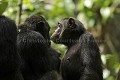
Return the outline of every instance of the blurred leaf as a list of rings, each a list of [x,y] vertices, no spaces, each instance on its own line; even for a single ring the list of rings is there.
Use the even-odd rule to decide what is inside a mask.
[[[2,0],[1,2],[0,0],[0,14],[2,14],[6,9],[8,5],[8,2]]]
[[[26,4],[31,2],[31,0],[23,0],[23,4]]]
[[[107,63],[105,64],[109,65],[106,67],[111,70],[115,69],[116,65],[119,65],[118,60],[117,60],[115,55],[109,55],[111,54],[107,55],[106,54]],[[114,67],[114,68],[113,69],[113,67]]]
[[[84,0],[79,0],[78,7],[79,10],[83,10],[84,8]]]
[[[114,80],[116,79],[112,76],[110,76],[106,79],[104,80]]]
[[[103,18],[104,21],[105,19],[105,21],[111,16],[112,12],[111,8],[107,7],[106,8],[102,8],[101,7],[100,12]]]

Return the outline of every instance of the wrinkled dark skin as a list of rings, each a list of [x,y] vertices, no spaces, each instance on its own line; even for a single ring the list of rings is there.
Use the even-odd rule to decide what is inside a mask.
[[[100,54],[99,49],[97,43],[96,43],[94,38],[91,33],[87,32],[82,23],[78,20],[74,18],[65,18],[65,19],[61,21],[58,23],[58,27],[55,31],[51,37],[51,40],[56,43],[59,44],[63,44],[67,46],[68,48],[68,49],[64,57],[61,62],[60,70],[63,80],[103,80],[102,74],[102,70]]]

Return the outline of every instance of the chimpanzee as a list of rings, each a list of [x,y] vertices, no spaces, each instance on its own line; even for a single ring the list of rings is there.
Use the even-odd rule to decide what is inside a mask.
[[[24,24],[27,25],[27,29],[33,30],[39,32],[45,39],[48,44],[49,50],[50,51],[48,51],[51,56],[51,60],[50,58],[51,62],[51,67],[54,71],[55,70],[59,71],[59,68],[61,60],[59,59],[60,55],[60,53],[58,53],[55,49],[51,47],[50,36],[49,35],[50,27],[48,23],[45,19],[45,18],[39,15],[34,15],[30,17],[29,17],[25,20]]]
[[[48,54],[48,49],[47,44],[43,36],[39,33],[38,32],[27,29],[26,29],[25,25],[21,25],[20,28],[22,29],[19,33],[17,37],[17,45],[18,51],[23,61],[22,64],[23,62],[21,69],[24,80],[39,80],[37,79],[41,80],[39,79],[47,72],[51,70],[50,67],[50,54]]]
[[[64,57],[61,62],[60,69],[60,70],[63,80],[103,80],[102,71],[101,61],[99,49],[97,44],[94,38],[91,33],[90,33],[85,29],[83,24],[78,20],[74,18],[70,17],[71,18],[66,18],[58,23],[58,27],[55,31],[51,37],[51,40],[56,43],[59,44],[63,44],[67,46],[68,48],[68,49]]]
[[[19,26],[18,32],[19,31],[18,38],[17,38],[18,40],[17,41],[18,44],[17,45],[18,45],[18,51],[20,55],[21,55],[24,61],[23,62],[25,63],[23,64],[22,72],[25,80],[37,80],[37,79],[40,79],[40,80],[48,80],[49,79],[49,80],[57,80],[57,77],[56,77],[57,75],[55,71],[59,71],[59,66],[60,66],[60,59],[59,58],[60,57],[60,54],[56,50],[51,47],[50,47],[50,36],[49,36],[49,30],[50,30],[50,28],[48,24],[46,21],[42,16],[38,16],[38,15],[37,16],[32,16],[26,19],[26,20],[23,25]],[[36,34],[32,35],[33,34],[33,32],[39,33],[39,35],[41,35],[41,37],[43,40],[39,40],[39,45],[38,48],[35,47],[33,48],[33,47],[30,47],[28,45],[35,44],[35,42],[33,40],[39,36],[36,36]],[[39,58],[39,59],[36,58],[35,57],[32,57],[33,59],[31,59],[31,57],[28,57],[34,54],[34,53],[37,53],[36,57],[38,55],[40,57],[40,56],[44,58]],[[32,71],[34,71],[34,73],[31,72],[31,68],[29,69],[29,65],[34,66],[33,68],[35,68],[36,70],[32,70]],[[29,61],[34,62],[34,65],[33,64],[29,63],[29,65],[27,65],[28,64],[28,61],[26,61],[27,58],[29,58]],[[47,54],[44,57],[40,55],[42,53],[42,50],[45,51],[44,54]],[[42,67],[40,67],[44,61],[49,64],[48,64],[43,65]],[[34,39],[29,39],[27,38],[27,41],[26,38],[27,36],[29,37],[29,36],[33,36],[32,38]],[[41,68],[40,69],[36,68],[36,65]],[[35,72],[38,75],[37,77],[34,75]],[[45,48],[44,47],[40,47],[40,45],[42,45],[45,46]],[[29,43],[29,41],[31,41],[32,40],[33,42]],[[24,57],[22,56],[22,54],[24,54]],[[30,32],[28,36],[28,33],[30,31]],[[26,42],[24,42],[24,40],[26,40]],[[27,44],[27,46],[23,44]],[[34,59],[35,61],[32,61]],[[37,64],[40,64],[40,65],[37,65]],[[39,72],[41,72],[40,75]],[[33,37],[36,36],[35,38]],[[21,40],[23,41],[21,42]],[[42,42],[44,42],[43,44]],[[35,61],[37,61],[36,63]],[[44,69],[44,67],[46,68]],[[30,75],[29,73],[31,73]],[[31,31],[33,31],[31,32]],[[41,41],[43,41],[41,42]],[[28,49],[26,50],[26,49]],[[30,49],[30,51],[29,50]],[[38,51],[40,51],[38,52]],[[30,55],[28,56],[28,55]],[[25,66],[27,66],[25,67]],[[47,69],[45,70],[45,69]],[[43,71],[45,71],[43,72]],[[25,37],[24,37],[25,36]],[[23,42],[24,42],[24,43]],[[37,51],[37,52],[36,52]],[[27,69],[28,69],[28,70]],[[38,70],[37,69],[38,69]],[[26,70],[27,70],[27,71]],[[25,71],[26,71],[26,72]],[[42,71],[42,72],[41,71]],[[30,77],[29,77],[30,76]],[[32,77],[33,76],[33,77]]]
[[[19,54],[17,52],[16,39],[17,41],[17,28],[15,23],[13,22],[15,21],[13,21],[7,17],[3,15],[0,15],[0,80],[23,80],[22,76],[20,71],[21,61]]]

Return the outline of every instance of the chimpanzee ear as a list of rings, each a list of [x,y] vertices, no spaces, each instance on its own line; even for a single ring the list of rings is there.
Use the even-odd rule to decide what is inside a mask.
[[[74,18],[69,18],[68,23],[69,21],[69,26],[74,26],[75,25],[75,21]]]

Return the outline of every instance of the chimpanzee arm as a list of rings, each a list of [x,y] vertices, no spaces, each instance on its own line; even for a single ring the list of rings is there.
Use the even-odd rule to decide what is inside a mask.
[[[84,68],[82,73],[82,77],[81,75],[80,80],[103,80],[102,73],[101,61],[99,49],[97,43],[96,43],[94,38],[93,37],[90,33],[87,32],[82,35],[81,36],[79,41],[80,43],[80,50],[81,56],[83,63]]]

